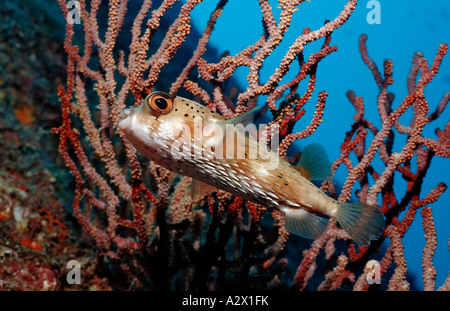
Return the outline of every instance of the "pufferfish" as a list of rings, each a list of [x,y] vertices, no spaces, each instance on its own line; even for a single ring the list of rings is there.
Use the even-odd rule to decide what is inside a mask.
[[[330,166],[327,155],[319,144],[313,144],[305,147],[298,164],[294,167],[260,142],[253,136],[228,126],[245,123],[252,117],[254,110],[232,119],[228,120],[198,103],[178,96],[172,96],[163,92],[153,92],[146,97],[142,104],[136,107],[123,109],[119,127],[139,153],[158,164],[168,169],[193,178],[191,194],[206,193],[217,188],[266,207],[279,210],[285,215],[285,226],[287,231],[310,239],[316,239],[326,230],[329,216],[335,218],[344,230],[361,246],[368,246],[371,240],[379,239],[384,229],[384,216],[377,207],[361,203],[342,203],[335,200],[319,189],[311,180],[324,180],[330,173]],[[235,150],[243,149],[241,156],[237,156]],[[227,150],[232,150],[232,157]]]

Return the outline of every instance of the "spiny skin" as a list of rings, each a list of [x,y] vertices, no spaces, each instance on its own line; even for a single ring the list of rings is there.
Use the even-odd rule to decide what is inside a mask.
[[[248,135],[236,131],[234,142],[234,150],[246,146],[245,158],[241,159],[235,157],[219,159],[214,157],[214,153],[211,146],[223,144],[226,151],[227,140],[217,142],[215,136],[203,134],[201,138],[195,138],[194,127],[199,124],[194,124],[194,117],[201,117],[204,126],[221,123],[225,120],[222,116],[193,101],[178,96],[172,98],[173,106],[171,111],[166,114],[158,114],[145,102],[140,106],[123,111],[126,116],[119,125],[130,141],[141,154],[168,169],[193,178],[253,202],[275,209],[296,209],[301,208],[311,213],[334,216],[339,206],[338,202],[329,197],[283,159]],[[194,151],[199,151],[201,146],[201,156],[186,158],[192,151],[185,148],[180,151],[178,147],[173,148],[174,144],[179,144],[183,140],[187,143],[190,139]],[[278,164],[275,169],[273,161]],[[231,133],[226,130],[226,136]]]

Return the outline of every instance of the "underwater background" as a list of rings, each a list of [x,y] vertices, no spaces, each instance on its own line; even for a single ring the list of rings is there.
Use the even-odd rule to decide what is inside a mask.
[[[136,249],[123,255],[117,246],[101,249],[75,217],[73,207],[76,184],[58,149],[58,135],[50,132],[61,125],[61,94],[58,98],[58,86],[67,84],[67,54],[64,48],[66,21],[56,0],[26,1],[3,0],[0,9],[0,217],[0,289],[5,290],[42,290],[185,289],[189,276],[176,271],[175,266],[190,272],[189,260],[202,253],[213,212],[211,198],[196,207],[203,212],[195,214],[189,228],[184,228],[183,222],[173,227],[175,240],[168,249],[171,265],[166,274],[153,278],[162,262],[152,252],[136,255]],[[431,65],[440,43],[450,43],[449,25],[450,5],[447,1],[381,1],[381,19],[379,24],[369,24],[366,17],[372,9],[365,6],[368,2],[360,0],[348,21],[333,32],[331,42],[339,48],[319,62],[313,99],[321,90],[328,93],[322,122],[313,135],[291,145],[287,155],[292,157],[307,144],[314,142],[324,145],[332,162],[339,157],[341,144],[356,112],[345,93],[350,89],[364,98],[366,116],[378,116],[377,101],[379,90],[371,72],[361,58],[358,45],[359,36],[366,33],[368,53],[381,70],[385,58],[393,61],[393,84],[388,91],[395,94],[394,108],[408,95],[407,82],[414,53],[420,50]],[[211,275],[193,278],[194,289],[232,289],[291,288],[298,267],[312,241],[290,235],[283,249],[271,258],[260,244],[251,258],[256,261],[248,266],[238,260],[240,252],[233,239],[245,238],[246,230],[219,244],[221,235],[217,233],[218,244],[231,259],[229,275],[212,264]],[[218,62],[227,55],[234,55],[259,38],[263,29],[258,1],[230,1],[226,5],[210,37],[204,57],[207,61]],[[289,48],[305,27],[317,29],[337,15],[347,1],[314,0],[302,3],[280,45],[267,59],[260,73],[260,80],[266,81]],[[168,91],[172,83],[190,59],[205,26],[218,1],[205,0],[192,10],[192,28],[179,50],[163,70],[154,86],[157,90]],[[448,190],[442,193],[437,201],[427,205],[432,208],[436,231],[437,245],[433,258],[437,287],[445,282],[450,270],[449,238],[450,234],[450,195]],[[422,273],[422,257],[425,241],[421,218],[419,214],[402,239],[407,269],[406,279],[412,290],[423,290]],[[450,62],[447,55],[443,60],[438,73],[424,91],[432,112],[436,109],[444,94],[450,91]],[[434,156],[422,184],[422,193],[428,193],[440,182],[450,184],[450,165],[447,158]],[[142,1],[130,0],[123,28],[114,49],[130,52],[130,30]],[[154,54],[185,1],[174,5],[163,17],[150,47],[149,55]],[[226,93],[233,88],[239,93],[246,89],[248,69],[239,68],[227,82]],[[333,269],[321,253],[315,276],[305,289],[316,290],[326,272]],[[93,118],[100,119],[99,102],[95,94],[95,83],[85,78],[86,92]],[[450,120],[448,109],[444,109],[439,118],[424,128],[423,136],[436,138],[435,128],[444,129]],[[81,263],[82,283],[74,285],[67,283],[68,262],[74,259]],[[266,215],[261,223],[262,234],[267,241],[278,241],[273,219]],[[108,1],[102,1],[97,19],[101,34],[108,27]],[[315,110],[311,106],[291,130],[297,132],[304,128],[313,117]],[[94,158],[88,139],[81,139],[95,168],[104,173],[99,160]],[[93,209],[90,218],[95,226],[101,227],[107,218]],[[405,191],[407,184],[396,172],[393,189],[401,193]],[[332,179],[338,189],[344,184],[347,174],[339,169]],[[144,175],[151,191],[158,194],[158,184],[153,177]],[[321,41],[306,45],[305,54],[313,53],[323,45]],[[171,196],[183,181],[172,176],[166,177],[174,181],[168,191]],[[294,78],[300,66],[294,66],[283,79],[283,83]],[[407,139],[399,136],[392,148],[398,152]],[[331,259],[336,259],[347,247],[344,243],[338,245]],[[159,236],[150,238],[146,248],[158,248]],[[408,125],[413,112],[407,111],[399,121]],[[123,199],[118,210],[127,216],[129,206]],[[171,280],[167,287],[154,285],[169,275]],[[129,241],[136,238],[126,229],[119,232]],[[387,282],[395,272],[392,266],[382,279]],[[374,168],[382,170],[385,164],[380,160],[373,162]],[[80,121],[73,117],[73,124],[84,135]],[[379,246],[381,253],[389,247],[389,238]],[[178,94],[193,99],[194,95],[182,89]],[[82,37],[75,36],[74,43],[84,47]],[[351,282],[344,282],[340,289],[351,290]],[[276,13],[280,11],[276,1],[269,1]],[[241,211],[245,223],[249,222],[249,212]],[[257,103],[262,106],[268,97],[260,96]],[[382,121],[375,117],[371,121],[379,128]],[[126,156],[117,151],[119,161],[125,161]],[[189,248],[190,241],[196,241],[200,246]],[[181,191],[184,201],[188,199],[189,193]],[[134,100],[129,96],[125,102],[131,106]],[[156,225],[148,225],[148,231],[156,230]],[[118,83],[123,83],[123,77],[115,76]],[[203,81],[198,84],[211,92]],[[169,196],[169,208],[175,197]],[[374,259],[383,258],[374,251]],[[226,217],[222,220],[225,227],[229,221]],[[125,263],[113,255],[123,256]],[[362,273],[363,265],[354,271]],[[192,240],[183,240],[183,233]],[[386,283],[382,282],[381,290],[386,289]],[[97,66],[95,58],[89,65]],[[130,168],[123,163],[124,172]],[[162,1],[154,1],[155,7]]]
[[[338,46],[338,52],[329,56],[320,66],[316,90],[326,90],[331,95],[323,118],[324,122],[315,133],[304,141],[305,145],[314,142],[324,144],[331,160],[338,157],[340,140],[348,129],[344,125],[350,123],[353,116],[353,108],[345,95],[348,90],[355,90],[357,95],[365,98],[366,108],[369,113],[376,113],[376,100],[378,91],[367,67],[363,62],[358,51],[358,39],[361,34],[367,34],[369,55],[380,66],[385,59],[391,59],[394,63],[394,84],[391,90],[396,96],[397,100],[401,100],[407,92],[406,81],[410,68],[413,54],[419,51],[431,59],[440,43],[448,43],[450,39],[448,28],[450,16],[450,2],[442,0],[428,2],[399,0],[401,1],[381,1],[381,16],[380,24],[369,24],[366,19],[372,8],[366,6],[370,1],[361,1],[349,21],[332,35]],[[223,23],[216,26],[209,42],[221,52],[228,51],[233,54],[246,47],[247,42],[257,41],[259,30],[254,27],[260,19],[259,8],[256,1],[230,2],[222,17]],[[297,35],[294,30],[309,27],[313,29],[320,27],[324,20],[332,18],[344,5],[344,1],[335,1],[319,0],[304,4],[298,18],[293,21],[291,28],[282,44],[284,49],[288,48]],[[419,276],[422,272],[421,259],[422,246],[424,242],[423,230],[419,222],[415,222],[404,237],[405,251],[409,273]],[[445,242],[450,235],[450,228],[447,224],[450,220],[450,194],[447,190],[433,206],[436,221],[438,239]],[[430,103],[438,104],[444,92],[449,92],[450,80],[450,62],[445,59],[440,70],[440,75],[426,91]],[[438,284],[443,283],[450,268],[450,255],[447,244],[443,243],[438,246],[434,260],[438,271],[436,280]],[[438,158],[429,170],[425,179],[442,181],[449,185],[450,163],[444,158]],[[193,12],[193,24],[200,28],[206,23],[208,12],[212,11],[215,4],[206,2],[201,4]],[[281,50],[271,55],[273,66],[277,66],[283,55]],[[450,113],[446,111],[439,125],[443,127],[449,121]],[[247,71],[238,72],[239,79],[245,83]],[[424,129],[429,135],[433,134],[435,127],[429,126]],[[273,68],[264,67],[262,75],[270,73]],[[335,174],[334,180],[343,182],[344,177]],[[423,286],[417,281],[417,289],[423,290]],[[395,186],[400,188],[406,186],[399,183]],[[427,188],[428,192],[433,187],[430,183]]]

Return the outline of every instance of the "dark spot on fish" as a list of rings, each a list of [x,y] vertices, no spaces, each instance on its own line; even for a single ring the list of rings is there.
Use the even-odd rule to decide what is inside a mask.
[[[284,182],[284,183],[287,187],[289,185],[288,182]]]
[[[202,111],[202,115],[203,114],[206,112]]]
[[[175,110],[176,111],[178,111],[177,107]]]
[[[186,114],[183,116],[187,117],[190,115]]]
[[[189,108],[194,109],[194,107],[192,106]]]
[[[189,103],[186,103],[186,106],[189,106]]]
[[[278,176],[279,178],[283,178],[284,177],[283,174],[280,173]]]

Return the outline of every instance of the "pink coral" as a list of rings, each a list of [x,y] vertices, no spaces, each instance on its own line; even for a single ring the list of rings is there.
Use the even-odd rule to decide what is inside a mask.
[[[229,283],[225,273],[238,275],[242,279],[254,280],[253,286],[257,288],[267,284],[275,284],[286,265],[280,258],[288,238],[282,214],[272,211],[274,233],[266,233],[261,220],[265,212],[264,208],[221,191],[193,202],[186,200],[187,180],[179,177],[154,163],[148,163],[141,159],[118,126],[121,111],[129,100],[140,106],[143,98],[152,91],[164,67],[170,64],[191,31],[190,13],[201,0],[190,0],[178,7],[178,16],[168,28],[161,42],[153,42],[154,35],[161,26],[162,19],[177,0],[166,0],[153,9],[151,0],[144,0],[134,19],[128,53],[115,50],[128,8],[128,0],[111,0],[109,4],[108,25],[104,39],[100,34],[97,17],[101,0],[92,0],[89,8],[81,1],[82,31],[67,23],[64,48],[68,56],[66,86],[58,89],[62,110],[62,124],[52,132],[59,135],[59,151],[76,182],[73,213],[85,232],[95,240],[100,256],[110,256],[127,277],[127,283],[140,287],[167,289],[176,283],[190,289],[225,288]],[[430,114],[424,91],[436,74],[448,48],[442,43],[430,67],[422,54],[416,54],[408,81],[409,93],[398,107],[394,109],[388,88],[393,82],[393,63],[389,60],[384,63],[384,79],[369,57],[365,43],[366,37],[362,35],[360,44],[361,55],[373,74],[380,91],[377,99],[382,125],[378,130],[365,114],[364,99],[350,92],[348,98],[357,110],[354,121],[341,147],[341,154],[332,165],[334,173],[342,164],[349,172],[340,195],[329,181],[321,187],[342,202],[348,202],[358,182],[362,189],[356,193],[360,201],[377,205],[378,193],[382,196],[382,209],[386,216],[386,230],[381,240],[366,248],[357,249],[348,236],[332,221],[327,232],[305,251],[292,284],[293,288],[304,289],[316,270],[318,256],[323,249],[331,262],[338,243],[347,242],[346,254],[340,255],[331,271],[325,274],[319,289],[339,289],[344,282],[354,282],[356,289],[368,289],[368,285],[361,281],[367,273],[359,270],[389,236],[391,242],[381,262],[382,273],[395,264],[396,270],[389,284],[390,289],[408,289],[401,238],[409,228],[417,210],[437,200],[447,186],[439,183],[433,191],[423,197],[420,186],[433,156],[449,157],[449,124],[437,133],[437,139],[422,136],[423,127],[440,116],[450,97],[445,94],[438,109]],[[312,135],[321,123],[328,93],[319,92],[312,119],[300,132],[293,132],[294,126],[303,116],[315,89],[317,64],[338,48],[330,45],[332,33],[348,20],[358,1],[348,0],[344,8],[335,18],[316,30],[304,29],[285,53],[279,65],[263,82],[259,71],[283,39],[290,26],[294,13],[305,0],[279,0],[280,16],[278,22],[268,1],[260,0],[259,4],[263,15],[264,30],[259,39],[234,55],[224,55],[216,64],[203,58],[208,40],[228,1],[219,1],[208,22],[190,60],[171,85],[170,92],[174,94],[184,89],[203,101],[210,109],[219,111],[227,119],[253,108],[259,95],[268,96],[267,107],[273,115],[267,133],[260,133],[270,143],[278,128],[281,141],[279,155],[283,157],[292,143]],[[226,83],[239,67],[248,67],[247,88],[235,96],[228,96]],[[392,187],[394,172],[399,172],[409,185],[403,197],[396,196]],[[392,152],[389,137],[394,130],[408,137],[400,152]],[[433,288],[433,272],[430,255],[424,256],[427,288]],[[426,252],[433,253],[432,223],[429,216],[424,226],[427,233]],[[300,69],[292,80],[280,84],[294,61],[298,61]],[[308,57],[304,53],[306,45],[323,38],[323,45]],[[414,117],[409,125],[400,124],[399,118],[409,109],[413,111]],[[379,156],[386,167],[378,173],[371,164]],[[308,86],[303,96],[296,93],[301,81],[307,81]],[[69,13],[64,0],[58,0],[64,15]],[[83,49],[73,43],[76,35],[83,40]],[[229,243],[240,256],[230,258]],[[94,85],[94,96],[88,99],[88,85]],[[417,161],[417,170],[412,172],[411,160]],[[401,221],[398,216],[405,209],[407,214]],[[251,219],[246,223],[245,216],[248,210]],[[155,53],[150,53],[151,45],[156,45]],[[376,181],[369,185],[369,174]],[[191,73],[198,69],[198,79]],[[442,288],[449,287],[448,278]],[[375,136],[370,142],[368,132]],[[356,154],[356,164],[350,159]]]

